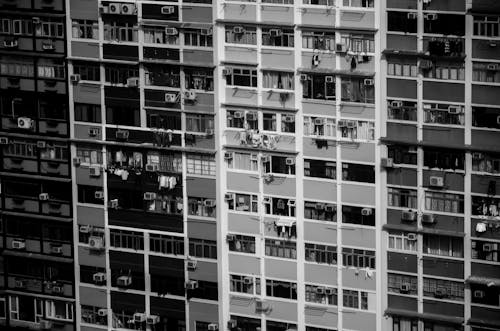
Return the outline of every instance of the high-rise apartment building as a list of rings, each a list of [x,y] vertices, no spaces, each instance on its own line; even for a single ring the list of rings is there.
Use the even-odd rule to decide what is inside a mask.
[[[0,329],[198,331],[500,331],[500,159],[500,3],[494,0],[176,0],[0,0],[1,200]]]
[[[61,0],[43,1],[17,0],[1,0],[0,5],[0,147],[1,151],[0,180],[0,234],[0,330],[20,330],[37,329],[75,331],[75,302],[73,237],[70,150],[69,137],[70,129],[67,84],[65,2]]]

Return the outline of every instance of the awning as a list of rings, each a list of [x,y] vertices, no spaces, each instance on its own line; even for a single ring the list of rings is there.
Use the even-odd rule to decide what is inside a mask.
[[[395,316],[400,316],[405,317],[416,318],[421,320],[425,320],[441,322],[452,324],[463,324],[464,322],[463,317],[451,316],[445,316],[440,314],[426,313],[418,313],[420,312],[406,310],[389,308],[385,311],[384,315]]]
[[[364,77],[372,77],[376,74],[373,72],[366,72],[358,71],[344,70],[320,68],[306,68],[302,67],[298,69],[299,74],[300,73],[320,74],[331,75],[345,76]]]
[[[483,285],[485,285],[489,287],[500,287],[500,278],[485,277],[479,276],[471,276],[465,281],[468,283]]]

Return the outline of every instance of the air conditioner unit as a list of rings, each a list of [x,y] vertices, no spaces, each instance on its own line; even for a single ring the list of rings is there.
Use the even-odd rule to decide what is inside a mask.
[[[149,163],[145,165],[145,170],[148,172],[158,172],[159,170],[159,164],[151,164]]]
[[[364,216],[371,216],[373,213],[373,209],[369,208],[363,208],[361,211],[361,215]]]
[[[194,280],[190,280],[185,283],[185,288],[188,290],[193,290],[197,289],[199,285],[198,286],[198,281]]]
[[[175,7],[173,6],[163,6],[161,9],[161,14],[167,15],[174,14],[175,12]]]
[[[216,201],[212,199],[208,199],[206,200],[205,200],[203,204],[204,204],[205,207],[214,208],[216,205]]]
[[[256,121],[258,118],[257,114],[252,112],[248,112],[246,115],[247,122],[248,121]]]
[[[89,225],[80,225],[79,228],[79,232],[82,233],[90,233],[92,229],[93,228]]]
[[[187,260],[187,269],[191,271],[192,271],[196,270],[197,266],[197,261],[195,260]]]
[[[243,279],[243,283],[247,285],[253,284],[253,280],[252,277],[244,277]]]
[[[166,28],[165,30],[165,34],[168,35],[178,35],[178,30],[175,28]]]
[[[434,293],[434,296],[437,298],[443,298],[447,296],[447,292],[446,289],[441,288],[437,288]]]
[[[244,112],[242,111],[236,111],[233,113],[233,117],[236,119],[239,119],[244,118]]]
[[[62,294],[64,292],[64,288],[61,286],[53,286],[51,291],[53,292],[51,293],[55,293]]]
[[[44,141],[37,141],[37,147],[41,149],[47,148],[46,147],[46,142]]]
[[[237,321],[233,319],[230,319],[229,321],[228,319],[227,326],[230,330],[236,328],[237,326]]]
[[[413,222],[417,220],[417,213],[414,211],[403,211],[401,215],[401,220],[404,221],[409,222]]]
[[[104,192],[102,191],[95,191],[94,194],[94,198],[100,200],[104,199]]]
[[[200,34],[204,36],[208,36],[213,34],[213,30],[211,28],[209,29],[202,29],[200,30]]]
[[[289,166],[294,165],[295,165],[295,158],[291,158],[289,157],[285,159],[285,164]]]
[[[484,298],[485,296],[485,292],[481,290],[475,290],[473,293],[474,298]]]
[[[127,87],[138,87],[139,85],[139,78],[135,77],[132,77],[127,79]]]
[[[16,288],[26,288],[27,286],[27,281],[25,280],[15,280],[15,284],[14,284]]]
[[[430,176],[429,181],[429,186],[434,187],[443,187],[444,185],[444,178],[440,176]]]
[[[0,145],[8,145],[9,143],[9,139],[6,137],[0,137]]]
[[[334,77],[332,76],[325,76],[325,83],[333,83],[334,81]]]
[[[25,129],[31,129],[33,126],[33,120],[27,117],[19,117],[17,120],[17,122],[18,128]]]
[[[224,197],[225,201],[231,201],[235,198],[233,198],[233,194],[229,193],[226,193]]]
[[[345,53],[347,52],[347,48],[345,44],[343,43],[337,43],[336,46],[336,52],[339,53]]]
[[[97,236],[90,236],[88,242],[90,249],[95,250],[102,250],[104,247],[104,242],[103,237]]]
[[[126,15],[131,15],[135,14],[135,6],[134,4],[124,3],[122,4],[121,5],[121,14]]]
[[[184,94],[184,98],[187,100],[192,101],[196,100],[196,92],[192,91],[185,91]]]
[[[145,322],[146,320],[146,315],[143,313],[134,313],[133,318],[134,322],[139,323]]]
[[[14,249],[21,250],[26,248],[26,245],[24,240],[17,239],[13,239],[15,240],[12,240],[12,248]]]
[[[413,20],[413,19],[417,19],[418,16],[417,13],[413,12],[409,12],[411,13],[407,13],[407,18]]]
[[[491,71],[495,71],[498,70],[499,67],[498,64],[487,64],[487,70]]]
[[[244,27],[241,26],[237,26],[233,28],[233,33],[237,34],[241,34],[245,32],[245,31]]]
[[[49,194],[47,193],[40,193],[39,196],[39,200],[42,201],[48,201],[49,199]]]
[[[324,208],[325,212],[330,212],[328,213],[334,212],[336,211],[336,207],[335,205],[327,204],[326,204]]]
[[[391,158],[382,158],[381,161],[381,166],[385,168],[393,168],[394,166],[393,159]]]
[[[435,222],[435,218],[433,214],[422,214],[422,217],[421,222],[424,224],[434,224]]]
[[[339,128],[347,127],[348,126],[347,123],[349,121],[345,120],[339,120],[337,124]]]
[[[335,289],[331,288],[325,288],[325,295],[334,295],[335,293]]]
[[[98,166],[90,166],[89,168],[89,172],[91,177],[99,177],[100,175],[100,167]]]
[[[117,282],[116,282],[118,287],[127,287],[131,285],[132,283],[132,277],[130,276],[121,276],[117,278]]]
[[[51,254],[62,254],[63,252],[63,247],[59,245],[55,245],[50,247]]]
[[[165,102],[168,103],[175,103],[177,100],[177,95],[174,93],[165,93]]]
[[[433,65],[432,61],[428,60],[420,60],[419,64],[419,68],[423,70],[430,70],[433,66]]]
[[[315,290],[316,294],[325,294],[325,288],[321,287],[317,287]]]
[[[51,321],[45,320],[39,320],[39,323],[40,329],[44,330],[48,330],[52,329],[53,326]]]
[[[407,293],[409,292],[411,288],[410,284],[405,283],[400,285],[400,292],[403,293]]]
[[[323,118],[315,118],[314,120],[314,124],[320,126],[325,124],[325,119]]]
[[[110,3],[108,7],[108,10],[109,14],[120,14],[121,12],[121,4],[117,3]]]
[[[287,123],[294,123],[295,121],[295,117],[292,115],[285,115],[282,117],[284,122]]]
[[[282,30],[278,29],[270,29],[269,32],[270,36],[273,37],[278,37],[282,35]]]
[[[94,137],[98,135],[99,133],[99,128],[89,128],[88,130],[88,134],[90,137]]]
[[[309,78],[310,77],[306,74],[300,74],[300,81],[307,81]]]
[[[417,240],[418,237],[417,234],[413,233],[408,233],[407,238],[409,241],[413,241]]]
[[[395,100],[390,102],[390,106],[393,108],[400,108],[404,106],[403,101]]]
[[[103,316],[107,316],[107,309],[99,309],[98,312],[98,316],[105,317]]]
[[[106,281],[106,274],[101,272],[100,272],[93,274],[93,281],[96,283],[100,284]]]
[[[127,140],[129,137],[129,131],[127,130],[117,130],[115,134],[116,139],[123,140]]]
[[[226,237],[226,241],[229,242],[234,242],[236,237],[234,237],[236,236],[232,234],[228,234]]]
[[[461,106],[449,106],[448,109],[448,113],[451,114],[458,114],[462,113],[462,110]]]
[[[222,75],[224,76],[231,75],[232,73],[232,68],[224,68],[222,71]]]
[[[374,84],[374,80],[372,79],[364,79],[364,85],[367,86],[373,86]]]
[[[485,252],[491,252],[493,249],[493,245],[489,243],[486,243],[482,244],[482,251]]]
[[[160,321],[160,317],[157,315],[150,315],[146,317],[146,324],[151,325],[155,325],[159,323]]]
[[[73,83],[78,83],[81,79],[81,75],[79,74],[75,74],[70,76],[70,81]]]
[[[143,195],[143,199],[147,201],[155,200],[156,198],[156,193],[152,192],[145,192]]]
[[[438,18],[438,14],[436,13],[428,13],[424,15],[425,19],[432,21],[433,20],[437,20]]]
[[[207,326],[208,331],[217,331],[218,329],[218,324],[216,323],[212,323],[208,324],[208,328]]]

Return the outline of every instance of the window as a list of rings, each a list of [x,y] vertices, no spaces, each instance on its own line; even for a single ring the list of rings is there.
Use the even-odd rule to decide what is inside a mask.
[[[190,132],[203,133],[210,129],[214,129],[214,118],[212,115],[196,114],[191,114],[187,113],[186,116],[186,131]]]
[[[348,78],[343,76],[342,80],[342,88],[341,86],[342,94],[342,101],[350,102],[363,103],[374,103],[375,97],[375,91],[373,83],[373,80],[369,79],[360,78],[352,77]]]
[[[417,151],[416,147],[411,146],[393,145],[389,145],[388,148],[388,157],[393,159],[394,164],[400,164],[417,165]]]
[[[492,195],[496,195],[494,190],[496,190],[496,181],[490,181],[488,187],[488,197],[480,196],[472,196],[472,214],[474,215],[487,216],[491,216],[496,217],[500,215],[500,199],[491,197]]]
[[[118,65],[114,65],[106,64],[105,69],[105,82],[113,84],[122,84],[127,85],[127,78],[139,77],[139,71],[138,67],[134,66]],[[157,70],[160,72],[162,70]],[[147,67],[145,70],[147,71]]]
[[[416,319],[412,319],[402,318],[395,316],[392,319],[393,326],[392,330],[397,331],[418,331],[418,320]]]
[[[387,74],[393,76],[412,77],[416,77],[418,73],[416,60],[408,60],[404,61],[403,59],[394,60],[396,59],[388,59],[388,67]]]
[[[360,268],[370,268],[375,269],[375,252],[373,251],[359,249],[347,248],[343,248],[342,251],[343,262],[343,266],[350,266]]]
[[[304,5],[305,4],[312,5],[329,6],[335,6],[335,1],[333,0],[303,0]]]
[[[473,15],[473,35],[475,36],[496,37],[500,36],[499,30],[500,32],[500,16],[479,16]]]
[[[217,300],[218,298],[218,287],[216,282],[213,282],[198,280],[198,288],[195,290],[191,291],[192,297],[204,299],[209,300]],[[181,329],[186,329],[184,328],[178,328],[178,330]]]
[[[459,238],[446,236],[424,234],[423,239],[423,252],[427,254],[433,255],[463,258],[463,238]]]
[[[101,109],[100,105],[85,104],[79,103],[75,103],[74,107],[75,117],[75,121],[79,121],[95,123],[101,123]]]
[[[132,23],[110,22],[104,22],[104,40],[108,41],[123,42],[138,42],[138,27],[137,23],[133,24]]]
[[[465,34],[465,16],[457,14],[447,14],[441,13],[437,14],[437,19],[429,19],[428,16],[431,13],[427,13],[424,17],[424,33],[439,34],[447,35],[464,36]]]
[[[424,103],[423,107],[424,109],[424,121],[427,123],[439,124],[464,125],[465,123],[464,111],[464,107],[459,105],[437,104],[434,104]]]
[[[229,251],[248,253],[254,254],[256,249],[255,242],[255,238],[250,236],[240,235],[227,235],[232,237],[229,241]]]
[[[11,20],[6,18],[0,20],[0,33],[5,34],[10,34],[11,26]]]
[[[434,211],[452,213],[464,213],[464,202],[463,195],[448,193],[425,191],[425,209],[430,211]]]
[[[417,240],[412,238],[417,234],[402,232],[390,231],[389,233],[388,248],[390,249],[413,252],[411,251],[417,251]]]
[[[417,103],[412,101],[396,100],[387,100],[388,119],[392,120],[396,120],[413,121],[413,122],[417,121]]]
[[[308,326],[306,326],[306,331],[336,331],[333,329],[328,329],[316,327]]]
[[[226,78],[227,85],[242,86],[253,87],[257,87],[257,70],[252,69],[238,68],[233,68],[231,74],[227,75]]]
[[[484,107],[478,107],[472,106],[472,125],[475,127],[480,127],[489,128],[500,129],[500,120],[498,120],[500,117],[500,108]]]
[[[102,193],[102,189],[101,187],[86,185],[77,184],[78,203],[83,203],[96,204],[103,205],[104,202],[103,199],[99,199],[95,197],[96,193],[96,192],[101,191]]]
[[[195,331],[204,331],[208,330],[208,325],[211,324],[207,322],[195,321]]]
[[[472,153],[472,170],[475,171],[484,172],[494,174],[500,173],[500,154],[486,153]]]
[[[489,242],[485,241],[473,240],[471,244],[472,249],[472,253],[471,258],[479,260],[496,262],[500,262],[500,244],[495,242]]]
[[[53,21],[49,18],[42,18],[40,24],[36,25],[35,28],[35,34],[38,36],[56,38],[63,38],[65,35],[64,28],[64,24],[63,22]],[[14,31],[16,30],[15,28]]]
[[[352,140],[356,139],[363,140],[374,140],[375,131],[373,122],[362,121],[356,120],[338,120],[338,126],[340,130],[341,136],[343,138],[351,139]]]
[[[284,174],[291,175],[295,175],[295,157],[286,157],[273,155],[269,157],[269,162],[263,162],[264,173]]]
[[[485,63],[473,62],[473,73],[472,80],[479,82],[496,83],[500,83],[500,69],[497,64],[491,63]]]
[[[213,69],[207,69],[199,68],[193,69],[189,68],[185,68],[184,71],[186,88],[191,89],[210,91],[214,91],[213,73]]]
[[[5,319],[6,317],[6,298],[0,298],[0,319]]]
[[[265,255],[268,256],[284,258],[291,259],[296,259],[296,243],[290,241],[270,239],[265,239]]]
[[[306,74],[306,80],[303,81],[303,98],[308,99],[331,100],[335,100],[336,94],[336,85],[334,76],[329,76],[317,74]]]
[[[163,66],[151,65],[145,66],[145,84],[148,85],[172,87],[179,88],[180,86],[180,70],[178,67],[161,65]],[[130,77],[137,77],[138,73],[136,76],[127,76]],[[135,75],[135,71],[133,74]]]
[[[216,241],[209,240],[203,239],[189,238],[189,255],[195,257],[205,258],[210,259],[217,259],[217,245]]]
[[[354,290],[345,290],[344,288],[343,293],[343,303],[344,307],[353,308],[357,309],[368,310],[368,293],[366,292]]]
[[[424,148],[424,166],[431,168],[436,168],[450,170],[464,170],[465,156],[464,152],[457,151],[444,149],[428,148]]]
[[[500,303],[500,290],[496,287],[490,287],[486,285],[480,284],[476,284],[472,283],[474,284],[470,284],[471,296],[471,302],[474,303],[493,306],[499,307]],[[480,307],[473,307],[478,309]]]
[[[255,294],[260,295],[260,278],[255,278],[251,276],[234,275],[230,275],[230,291],[235,292],[251,294]]]
[[[184,255],[184,239],[181,237],[166,235],[155,234],[151,233],[150,236],[150,251],[154,252],[172,255]]]
[[[214,176],[216,175],[216,168],[215,157],[210,155],[192,154],[187,155],[187,173],[190,174]]]
[[[30,77],[34,77],[34,66],[32,63],[15,61],[17,60],[8,58],[0,58],[0,74],[5,75],[13,76]]]
[[[417,33],[417,13],[415,12],[410,13],[408,12],[392,11],[388,11],[388,31],[396,31],[408,33]]]
[[[276,89],[293,90],[294,88],[294,78],[295,78],[293,73],[282,72],[268,71],[263,71],[263,87],[266,88]]]
[[[374,1],[376,0],[343,0],[343,6],[348,7],[358,7],[373,8],[374,6]]]
[[[375,210],[372,208],[367,208],[351,206],[343,205],[342,208],[342,223],[351,224],[363,225],[368,226],[375,226]]]
[[[427,278],[423,277],[423,290],[424,296],[431,297],[444,298],[450,300],[464,301],[464,283],[447,280]]]
[[[11,33],[15,35],[17,35],[32,36],[33,32],[33,25],[31,17],[30,19],[18,19],[12,20],[12,24],[10,26],[10,20],[6,19],[2,20],[3,32],[6,33]]]
[[[225,43],[241,44],[256,45],[256,28],[248,26],[242,27],[244,26],[225,26]]]
[[[44,63],[46,64],[38,64],[37,67],[37,73],[39,78],[46,79],[63,79],[66,77],[65,74],[65,65],[54,64],[48,63]]]
[[[326,221],[332,222],[336,222],[336,205],[327,203],[323,203],[308,201],[304,201],[304,218],[308,219]]]
[[[98,311],[104,308],[93,306],[85,305],[81,305],[81,322],[84,323],[100,325],[107,325],[107,316],[99,316]]]
[[[266,294],[267,296],[283,298],[296,300],[297,298],[296,283],[291,283],[291,282],[268,279],[266,281]]]
[[[71,321],[73,320],[73,307],[72,303],[60,301],[47,300],[45,303],[47,317],[54,319],[57,319]]]
[[[423,76],[426,78],[445,80],[465,80],[465,68],[463,63],[452,62],[438,61],[434,61],[431,69],[427,70],[423,70]]]
[[[178,34],[174,35],[167,35],[165,32],[165,27],[158,27],[146,26],[143,27],[144,35],[144,43],[154,44],[177,45],[179,44],[179,38]]]
[[[305,284],[305,301],[307,302],[319,304],[324,304],[328,305],[337,306],[338,302],[337,293],[337,289],[329,287],[315,285],[311,285]]]
[[[79,146],[77,149],[77,155],[80,159],[80,164],[83,165],[101,165],[102,163],[102,154],[101,150],[88,147],[89,148]]]
[[[418,295],[418,281],[416,276],[411,276],[398,274],[388,273],[388,279],[387,277],[388,287],[388,292],[395,293],[400,293],[412,295]]]
[[[261,2],[265,3],[282,4],[289,4],[293,5],[294,1],[292,0],[264,0]],[[252,2],[254,1],[249,1]]]
[[[401,207],[413,209],[417,209],[417,191],[415,190],[396,188],[388,187],[388,205],[394,207]]]
[[[213,199],[201,198],[189,197],[188,202],[188,213],[189,215],[209,217],[216,217],[216,211],[215,204]]]
[[[325,264],[336,265],[337,263],[337,250],[336,246],[331,246],[320,244],[309,243],[305,243],[305,260],[309,262],[313,262],[321,264]]]
[[[100,65],[96,63],[86,62],[77,62],[73,64],[73,73],[76,74],[80,75],[80,79],[82,80],[95,81],[100,81]]]
[[[331,118],[319,117],[314,117],[304,116],[304,136],[322,136],[334,138],[336,137],[336,123],[335,119]]]
[[[368,165],[348,163],[342,163],[342,179],[345,181],[352,181],[370,183],[375,183],[375,171],[374,166]]]
[[[365,35],[361,34],[354,34],[350,35],[346,34],[341,34],[341,42],[346,45],[347,49],[351,52],[358,53],[356,54],[365,53],[363,54],[370,53],[375,53],[375,47],[374,36],[366,34]]]
[[[317,49],[324,50],[335,51],[336,47],[335,38],[335,32],[307,31],[302,31],[302,48],[307,49]]]
[[[229,210],[242,211],[247,212],[258,213],[258,199],[257,195],[244,194],[236,193],[229,193],[225,196],[231,196],[231,199],[227,200]]]
[[[262,45],[265,46],[288,47],[294,47],[294,33],[293,29],[284,29],[277,27],[271,28],[262,28]]]
[[[40,148],[40,159],[44,160],[55,161],[63,161],[67,162],[69,157],[68,146],[64,144],[60,143],[52,142],[54,143],[47,143],[45,148]]]
[[[148,110],[147,113],[147,123],[148,127],[156,128],[160,128],[166,130],[170,129],[171,130],[182,130],[181,123],[181,117],[180,113],[171,112],[165,111],[156,111]]]
[[[26,158],[36,158],[38,153],[37,152],[38,148],[37,147],[36,142],[24,140],[15,140],[11,140],[8,145],[3,147],[4,155],[5,156],[19,157]]]
[[[137,250],[144,250],[144,239],[143,234],[139,232],[127,231],[123,230],[111,229],[110,232],[110,246],[116,248],[121,248]]]
[[[295,200],[271,197],[264,197],[265,213],[269,215],[277,215],[284,216],[295,217]]]
[[[266,322],[266,330],[269,331],[280,331],[293,330],[297,330],[297,325],[295,324],[283,322],[274,321],[267,319]]]
[[[99,26],[97,21],[93,20],[84,20],[81,19],[77,20],[72,20],[72,38],[93,39],[99,39]]]
[[[212,35],[204,34],[202,34],[202,30],[196,29],[185,29],[184,32],[184,43],[186,46],[207,47],[212,47]]]
[[[244,153],[236,152],[225,152],[230,153],[228,158],[226,158],[227,163],[229,169],[240,170],[253,171],[257,171],[258,167],[258,159],[257,154]]]
[[[330,179],[336,179],[336,161],[325,161],[321,160],[305,159],[304,162],[304,176],[309,177],[323,178]]]

